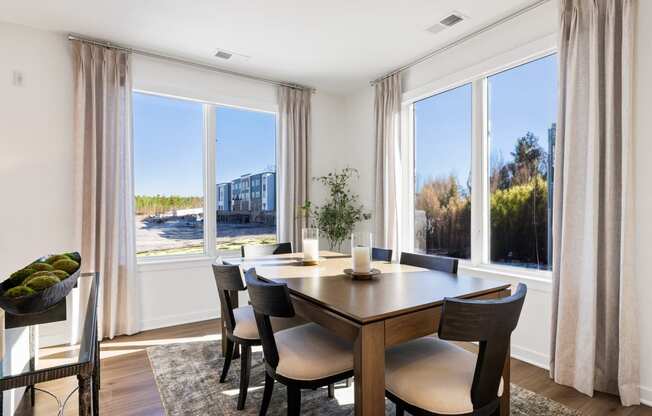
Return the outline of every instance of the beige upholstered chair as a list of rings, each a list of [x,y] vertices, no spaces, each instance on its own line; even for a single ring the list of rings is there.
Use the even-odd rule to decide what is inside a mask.
[[[300,415],[301,399],[301,389],[312,389],[329,385],[329,396],[332,396],[333,383],[350,378],[353,374],[353,352],[351,343],[338,337],[326,329],[314,323],[307,324],[273,333],[270,317],[292,318],[295,314],[286,284],[267,283],[258,279],[255,270],[251,269],[245,273],[247,285],[263,347],[266,368],[264,393],[260,412],[261,416],[266,414],[272,393],[275,380],[287,386],[288,416]]]
[[[490,300],[468,300],[446,299],[443,306],[439,330],[439,338],[425,337],[396,346],[386,351],[386,396],[396,404],[396,415],[401,416],[406,409],[412,415],[463,415],[484,416],[500,414],[500,398],[503,392],[502,369],[507,358],[510,337],[517,324],[527,290],[525,285],[520,284],[515,294],[506,298]],[[479,342],[479,354],[475,354],[447,341]]]

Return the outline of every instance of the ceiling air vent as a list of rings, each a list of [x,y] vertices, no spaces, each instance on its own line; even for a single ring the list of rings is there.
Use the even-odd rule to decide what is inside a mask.
[[[215,57],[222,59],[227,60],[231,58],[233,54],[225,51],[219,50],[215,55]]]
[[[434,25],[426,29],[430,32],[434,34],[441,32],[450,27],[465,20],[466,18],[462,13],[456,12],[451,12],[448,16],[444,18]]]
[[[445,26],[450,27],[464,20],[465,19],[461,16],[457,14],[453,13],[441,20],[440,23],[441,24]]]

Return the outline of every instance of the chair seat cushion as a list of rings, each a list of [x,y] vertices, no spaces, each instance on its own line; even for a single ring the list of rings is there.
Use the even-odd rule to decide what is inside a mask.
[[[259,339],[259,334],[253,310],[253,308],[249,305],[233,309],[233,313],[235,320],[235,329],[234,327],[233,335],[239,338],[253,340]]]
[[[386,352],[386,368],[385,377],[387,390],[405,402],[430,412],[445,415],[464,414],[473,412],[473,405],[471,399],[471,390],[477,355],[449,342],[443,341],[435,337],[425,337],[390,348]],[[502,396],[503,384],[501,379],[498,396]]]
[[[314,323],[310,323],[275,333],[275,339],[279,356],[279,362],[275,372],[287,378],[304,381],[320,379],[348,371],[353,370],[353,355],[351,343],[338,337],[326,329]]]
[[[251,340],[259,340],[259,335],[258,330],[254,315],[253,308],[249,305],[234,309],[233,312],[236,324],[233,334],[234,335],[239,338]],[[274,332],[294,327],[305,323],[305,321],[297,316],[290,318],[277,318],[275,317],[271,319],[272,325]]]

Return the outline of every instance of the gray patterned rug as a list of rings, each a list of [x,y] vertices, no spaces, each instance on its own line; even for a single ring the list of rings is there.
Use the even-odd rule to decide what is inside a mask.
[[[262,352],[254,350],[251,377],[246,407],[242,412],[236,410],[240,364],[238,360],[233,360],[226,383],[222,384],[218,382],[223,363],[219,342],[205,341],[150,347],[147,351],[164,408],[168,416],[207,416],[211,415],[240,416],[257,415],[263,391],[264,381],[264,367],[262,361]],[[335,398],[329,399],[325,388],[314,391],[302,391],[302,415],[353,415],[353,387],[347,388],[343,383],[336,386]],[[580,413],[547,398],[512,384],[511,416],[576,416]],[[274,392],[268,413],[269,416],[281,416],[286,414],[286,397],[285,388],[279,383],[275,383]],[[394,405],[387,401],[386,414],[394,415]]]

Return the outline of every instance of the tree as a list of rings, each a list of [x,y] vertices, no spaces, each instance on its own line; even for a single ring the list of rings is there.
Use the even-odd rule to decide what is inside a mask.
[[[520,137],[516,142],[514,150],[511,154],[513,158],[513,162],[510,165],[512,176],[512,184],[517,185],[526,184],[539,175],[545,176],[545,163],[546,153],[538,142],[538,137],[531,132],[527,132],[525,136]]]

